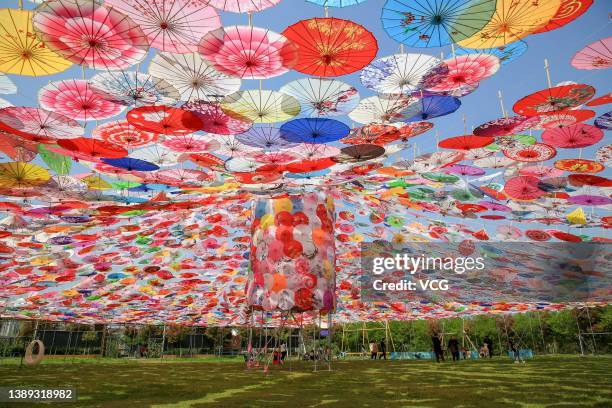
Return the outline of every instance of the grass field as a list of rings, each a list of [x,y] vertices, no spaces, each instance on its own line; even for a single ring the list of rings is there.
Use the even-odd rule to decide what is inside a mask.
[[[0,386],[76,387],[79,398],[78,403],[67,403],[60,406],[97,407],[254,407],[287,406],[292,408],[309,407],[489,407],[612,407],[612,357],[593,357],[561,356],[557,357],[540,357],[517,366],[508,359],[494,359],[490,361],[469,361],[439,363],[419,361],[340,361],[332,363],[332,372],[325,365],[315,372],[313,363],[293,362],[282,367],[271,367],[267,376],[259,369],[246,370],[244,364],[235,360],[203,359],[198,361],[160,360],[48,360],[36,368],[27,367],[19,368],[18,360],[0,360]],[[14,406],[35,406],[22,403]]]

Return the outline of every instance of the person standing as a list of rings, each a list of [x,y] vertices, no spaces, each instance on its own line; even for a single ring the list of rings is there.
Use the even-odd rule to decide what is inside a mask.
[[[287,347],[285,343],[286,342],[282,342],[280,346],[281,356],[281,362],[284,361],[287,355]]]
[[[491,338],[487,335],[484,339],[484,343],[487,345],[489,358],[492,358],[493,354],[493,343]]]
[[[520,362],[525,363],[525,360],[520,357],[520,352],[518,348],[515,345],[512,339],[509,342],[509,346],[514,358],[514,363],[517,364]]]
[[[452,360],[454,361],[458,361],[460,359],[459,354],[459,344],[457,338],[454,336],[452,336],[448,343],[448,348],[452,356]]]
[[[442,349],[441,339],[439,337],[437,332],[435,332],[432,336],[433,351],[434,351],[437,363],[441,361],[440,360],[444,361],[444,357]]]
[[[381,351],[380,359],[383,359],[383,357],[386,361],[386,344],[383,338],[380,343],[380,353]]]
[[[375,341],[371,341],[369,345],[369,347],[371,355],[371,359],[377,359],[378,351],[377,343]]]

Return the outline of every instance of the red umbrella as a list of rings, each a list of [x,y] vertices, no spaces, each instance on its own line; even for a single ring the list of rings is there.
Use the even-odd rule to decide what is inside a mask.
[[[80,137],[81,138],[59,140],[57,144],[61,147],[71,152],[76,158],[80,158],[84,160],[89,160],[103,158],[120,158],[128,155],[128,151],[121,147],[111,143],[95,139]]]
[[[510,197],[517,200],[533,200],[542,196],[546,193],[538,187],[540,181],[538,178],[530,176],[519,176],[511,178],[507,181],[504,187],[504,192]]]
[[[580,237],[573,234],[555,230],[551,230],[549,231],[548,231],[552,236],[560,240],[566,241],[569,242],[582,242],[582,240]]]
[[[223,169],[224,160],[210,153],[199,153],[197,154],[191,154],[187,156],[187,159],[200,166],[205,167],[216,169],[217,168]]]
[[[95,128],[92,133],[93,138],[105,141],[130,149],[132,148],[145,146],[156,141],[158,137],[158,133],[149,132],[136,128],[126,121],[115,121],[105,123]]]
[[[567,178],[569,182],[572,186],[581,187],[586,185],[590,186],[603,187],[612,187],[612,180],[607,178],[593,175],[589,174],[570,174]]]
[[[588,120],[595,116],[595,112],[591,110],[564,110],[564,111],[542,114],[538,116],[534,116],[531,118],[538,118],[532,128],[533,129],[547,129],[561,127],[570,125]]]
[[[505,156],[513,160],[521,162],[539,162],[548,160],[556,156],[556,150],[552,147],[546,144],[540,143],[535,143],[535,144],[526,146],[520,144],[515,147],[507,149],[503,149],[502,151]]]
[[[557,128],[549,129],[543,132],[542,136],[542,140],[546,143],[553,146],[561,148],[581,148],[590,146],[600,141],[603,137],[603,131],[595,126],[581,123],[571,125]]]
[[[495,142],[493,137],[480,137],[472,135],[462,135],[460,136],[453,137],[442,140],[437,145],[442,148],[457,150],[470,150],[484,147]]]
[[[276,171],[268,172],[256,171],[258,172],[236,173],[232,174],[236,181],[243,184],[260,184],[271,183],[280,179],[281,177],[281,173]]]
[[[314,18],[300,21],[288,27],[282,34],[298,46],[298,60],[294,69],[300,72],[314,76],[326,77],[344,75],[357,71],[369,64],[374,58],[378,50],[378,45],[374,35],[360,25],[351,21],[335,18]]]
[[[555,162],[554,166],[559,169],[571,172],[580,173],[599,173],[605,169],[604,165],[598,162],[590,160],[584,159],[562,159]]]
[[[612,103],[612,92],[599,97],[594,99],[590,101],[585,105],[589,106],[598,106],[610,103]]]
[[[529,116],[539,115],[543,113],[559,111],[576,107],[588,101],[595,94],[595,90],[592,86],[584,84],[571,84],[544,89],[524,97],[515,103],[513,107],[514,112],[520,115]]]
[[[210,103],[203,101],[197,101],[193,102],[187,102],[180,107],[194,113],[202,120],[202,130],[210,133],[224,135],[233,135],[242,133],[248,131],[252,126],[252,122],[244,117],[242,118],[237,114],[230,116],[222,110],[221,106],[215,103]]]
[[[340,142],[348,144],[365,144],[369,143],[383,145],[399,139],[400,133],[397,127],[391,125],[375,124],[371,124],[351,130],[349,136],[340,140]]]
[[[534,241],[543,242],[543,241],[547,241],[551,239],[550,235],[544,231],[531,229],[532,230],[529,230],[525,231],[525,236]]]
[[[414,122],[409,123],[395,122],[390,125],[397,127],[400,133],[400,140],[404,142],[411,138],[419,135],[428,131],[434,127],[433,123],[424,121]]]
[[[500,66],[500,61],[498,57],[494,55],[481,53],[483,54],[471,54],[456,56],[452,58],[445,60],[439,68],[431,70],[430,74],[426,75],[423,79],[423,88],[435,92],[441,92],[450,91],[464,87],[470,87],[477,86],[483,80],[491,76],[497,72]]]
[[[517,116],[513,116],[511,117],[498,118],[480,125],[474,129],[473,134],[477,136],[483,136],[487,137],[496,136],[510,135],[519,133],[532,127],[539,122],[536,117]]]
[[[336,164],[337,163],[330,158],[322,158],[318,159],[308,160],[303,160],[295,162],[290,163],[286,166],[286,170],[293,173],[306,173],[318,171],[328,168]]]
[[[560,28],[573,21],[585,13],[592,4],[594,0],[562,0],[561,4],[553,17],[549,20],[547,24],[530,33],[533,34],[542,33]]]
[[[167,135],[184,135],[192,133],[202,128],[202,120],[194,113],[183,109],[170,107],[161,105],[162,106],[144,106],[132,109],[127,113],[126,117],[128,122],[135,127],[142,130]]]

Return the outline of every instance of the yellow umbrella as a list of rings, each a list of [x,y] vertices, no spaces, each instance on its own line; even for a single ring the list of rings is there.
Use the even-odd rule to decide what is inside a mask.
[[[24,162],[9,162],[0,164],[0,187],[5,188],[23,188],[41,185],[48,181],[51,177],[48,171],[37,165]]]
[[[103,179],[100,175],[96,174],[85,177],[81,181],[85,183],[86,183],[89,189],[101,190],[108,189],[112,188],[112,185]]]
[[[572,224],[579,224],[583,225],[586,224],[586,219],[585,214],[582,208],[580,207],[579,207],[573,211],[566,216],[567,220]]]
[[[5,9],[0,9],[0,72],[30,76],[49,75],[61,72],[70,67],[72,63],[58,55],[45,46],[35,34],[32,24],[32,12],[27,10]]]
[[[266,90],[248,90],[235,93],[225,98],[221,104],[223,110],[229,115],[238,119],[247,119],[257,123],[270,123],[286,121],[297,115],[301,109],[299,102],[293,97],[281,92]]]
[[[516,41],[526,36],[547,24],[556,13],[560,6],[561,0],[548,0],[544,1],[522,0],[497,0],[496,10],[491,19],[482,29],[468,38],[457,42],[461,47],[482,49],[499,47]]]

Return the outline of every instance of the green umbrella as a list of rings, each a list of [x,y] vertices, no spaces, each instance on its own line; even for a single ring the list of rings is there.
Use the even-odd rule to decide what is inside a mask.
[[[458,176],[450,174],[434,172],[429,172],[431,173],[423,173],[422,176],[424,178],[432,181],[445,183],[450,184],[455,183],[461,179]]]
[[[537,139],[533,136],[522,134],[515,135],[511,135],[501,136],[496,139],[505,139],[515,143],[519,143],[525,145],[532,145],[536,143]],[[492,143],[484,148],[486,149],[494,151],[498,151],[503,147],[496,143]]]
[[[119,181],[111,183],[112,187],[116,189],[126,189],[133,188],[137,187],[141,185],[141,183],[128,181]]]
[[[53,152],[47,149],[44,144],[38,144],[38,152],[43,161],[46,163],[49,168],[53,170],[56,174],[60,175],[64,175],[69,174],[71,169],[72,161],[69,157]]]

